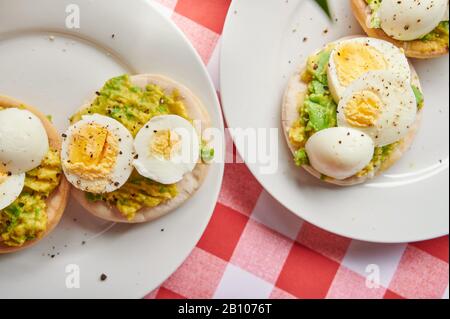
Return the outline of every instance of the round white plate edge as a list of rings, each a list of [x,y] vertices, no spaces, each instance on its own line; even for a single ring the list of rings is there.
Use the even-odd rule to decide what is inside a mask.
[[[429,240],[445,236],[449,234],[448,226],[447,230],[436,234],[420,237],[421,236],[404,237],[398,240],[385,240],[377,238],[358,236],[351,236],[331,228],[318,225],[308,218],[303,216],[302,213],[297,213],[290,209],[283,201],[279,201],[271,190],[267,187],[265,187],[263,180],[255,171],[257,165],[249,165],[246,163],[247,166],[256,179],[264,188],[267,193],[293,214],[306,221],[332,233],[348,238],[364,242],[384,244],[393,244],[417,242]],[[220,66],[221,70],[224,69],[224,49],[230,35],[229,31],[232,18],[232,13],[238,13],[239,0],[235,0],[231,3],[225,23],[222,35],[222,48],[220,54]],[[221,94],[221,99],[225,121],[230,125],[230,116],[227,110],[227,95]],[[221,91],[223,94],[223,83],[225,82],[224,73],[221,71],[219,80]],[[236,145],[237,153],[242,154],[239,145]],[[241,157],[245,163],[245,158],[242,156]]]
[[[215,199],[208,205],[209,217],[204,219],[201,224],[201,230],[193,240],[195,241],[195,245],[181,256],[180,261],[167,269],[166,273],[160,281],[160,283],[154,287],[148,287],[140,286],[140,292],[137,287],[135,292],[131,298],[141,298],[156,288],[171,276],[184,262],[190,255],[206,229],[212,216],[220,194],[225,168],[223,161],[219,164],[218,175],[214,177],[214,189],[211,189],[213,193],[211,197]],[[137,0],[144,3],[145,3],[149,6],[149,10],[152,10],[162,18],[170,27],[191,51],[191,52],[196,58],[197,62],[201,67],[203,74],[207,80],[208,84],[207,90],[209,90],[214,99],[214,103],[211,107],[216,109],[217,115],[218,128],[223,132],[224,130],[224,122],[219,100],[212,80],[198,52],[197,52],[188,38],[182,31],[170,18],[166,16],[159,10],[155,6],[154,0]]]

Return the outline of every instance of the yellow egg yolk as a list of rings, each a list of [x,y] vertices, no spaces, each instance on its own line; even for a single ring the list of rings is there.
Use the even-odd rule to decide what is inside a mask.
[[[383,54],[373,47],[362,43],[349,43],[339,47],[334,57],[338,78],[342,86],[347,86],[364,74],[370,71],[384,70],[388,68],[388,63],[384,57]]]
[[[344,109],[344,114],[346,119],[348,123],[356,127],[370,127],[375,125],[377,121],[381,114],[382,108],[382,102],[378,95],[371,91],[366,90],[360,92],[354,93],[351,99],[349,100]]]
[[[89,123],[79,128],[72,134],[69,149],[69,159],[66,164],[67,169],[79,176],[89,180],[93,180],[101,178],[105,178],[109,176],[115,166],[119,150],[118,142],[116,137],[108,131],[106,127],[97,124]]]
[[[170,160],[175,152],[179,151],[181,147],[181,139],[180,135],[173,131],[169,130],[161,130],[163,131],[158,131],[154,134],[150,144],[150,153],[157,156],[164,158],[166,160]]]

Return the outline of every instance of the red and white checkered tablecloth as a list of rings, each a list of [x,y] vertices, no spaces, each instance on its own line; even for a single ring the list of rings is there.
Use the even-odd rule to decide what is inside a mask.
[[[199,243],[185,263],[159,288],[149,294],[146,298],[186,298],[190,299],[205,298],[389,298],[449,298],[449,237],[446,237],[422,243],[386,245],[363,243],[334,235],[302,221],[286,210],[266,193],[243,164],[227,164],[223,187],[212,220]],[[202,57],[218,89],[220,39],[224,22],[231,0],[155,0],[155,6],[172,19],[186,34]],[[370,284],[373,277],[379,275],[379,287]]]

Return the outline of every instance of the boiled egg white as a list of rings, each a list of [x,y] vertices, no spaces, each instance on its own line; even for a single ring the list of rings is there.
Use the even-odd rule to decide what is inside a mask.
[[[395,39],[403,41],[409,41],[418,39],[422,37],[435,29],[441,21],[445,19],[448,11],[448,0],[397,0],[383,0],[377,14],[381,21],[381,28],[390,36]]]
[[[132,163],[134,155],[133,144],[133,138],[131,134],[121,123],[109,117],[96,114],[85,116],[78,122],[71,126],[63,136],[62,152],[61,154],[63,170],[69,182],[80,190],[92,193],[100,194],[113,192],[123,186],[127,181],[133,171],[133,167]]]
[[[374,144],[372,139],[367,135],[357,130],[343,127],[334,127],[317,132],[308,139],[306,146],[306,150],[311,166],[320,173],[339,180],[343,180],[356,174],[365,168],[369,164],[373,157],[374,151]]]
[[[199,160],[200,146],[200,140],[197,131],[189,121],[177,115],[165,115],[152,118],[138,133],[134,143],[138,158],[134,161],[134,165],[139,173],[139,174],[162,184],[174,184],[182,180],[185,174],[192,172]]]
[[[328,69],[328,81],[330,90],[336,103],[338,103],[347,87],[354,81],[369,71],[388,70],[398,74],[406,80],[411,78],[410,68],[406,57],[403,51],[389,42],[372,38],[363,37],[346,40],[338,43],[331,53]]]
[[[0,210],[1,210],[7,207],[11,204],[18,198],[22,191],[24,187],[25,179],[25,173],[15,175],[11,175],[3,173],[0,173]]]
[[[411,85],[401,77],[389,71],[376,71],[367,73],[348,87],[343,96],[338,106],[338,126],[355,128],[371,136],[377,146],[384,146],[397,142],[406,136],[416,119],[417,113],[417,102]]]
[[[39,118],[29,111],[16,108],[8,108],[0,111],[0,172],[11,174],[20,174],[31,170],[39,166],[48,152],[49,146],[48,136],[44,127]]]

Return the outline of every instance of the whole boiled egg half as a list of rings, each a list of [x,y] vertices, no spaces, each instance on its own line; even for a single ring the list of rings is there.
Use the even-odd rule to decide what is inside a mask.
[[[71,126],[63,136],[62,153],[61,152],[62,163],[62,167],[69,182],[77,188],[83,191],[97,194],[110,193],[122,187],[127,181],[133,170],[132,160],[135,155],[133,148],[133,138],[127,128],[115,119],[97,114],[84,116],[83,119]]]
[[[402,77],[389,71],[376,71],[367,73],[350,85],[344,93],[342,98],[338,106],[338,126],[353,128],[363,132],[369,136],[374,140],[376,146],[385,146],[396,142],[404,138],[408,133],[416,120],[417,114],[417,102],[412,88],[409,81],[405,81]]]
[[[356,174],[365,168],[371,162],[374,152],[374,143],[370,136],[355,129],[343,127],[334,127],[317,132],[308,139],[306,146],[306,150],[311,166],[320,173],[338,180],[344,180]]]
[[[200,154],[200,139],[197,131],[191,123],[182,117],[175,115],[165,115],[152,118],[138,133],[135,139],[134,145],[138,156],[134,161],[134,165],[139,174],[162,184],[174,184],[180,182],[186,174],[193,171],[199,160]]]
[[[327,74],[329,87],[335,101],[338,103],[342,97],[347,87],[364,74],[371,71],[389,70],[397,74],[408,81],[411,77],[410,67],[407,59],[403,51],[389,42],[372,38],[362,37],[342,41],[336,44],[331,53]]]
[[[39,118],[29,111],[15,108],[10,108],[0,111],[0,171],[4,173],[19,174],[29,171],[39,166],[49,150],[49,143],[47,134],[45,128]]]
[[[0,209],[3,209],[15,201],[21,193],[24,187],[25,177],[25,173],[39,166],[46,155],[49,148],[48,136],[44,127],[39,118],[29,111],[16,108],[8,108],[0,111]]]
[[[376,12],[381,21],[381,28],[390,36],[395,39],[403,41],[409,41],[418,39],[429,33],[435,29],[441,21],[448,19],[448,0],[397,0],[382,0],[380,9]]]

